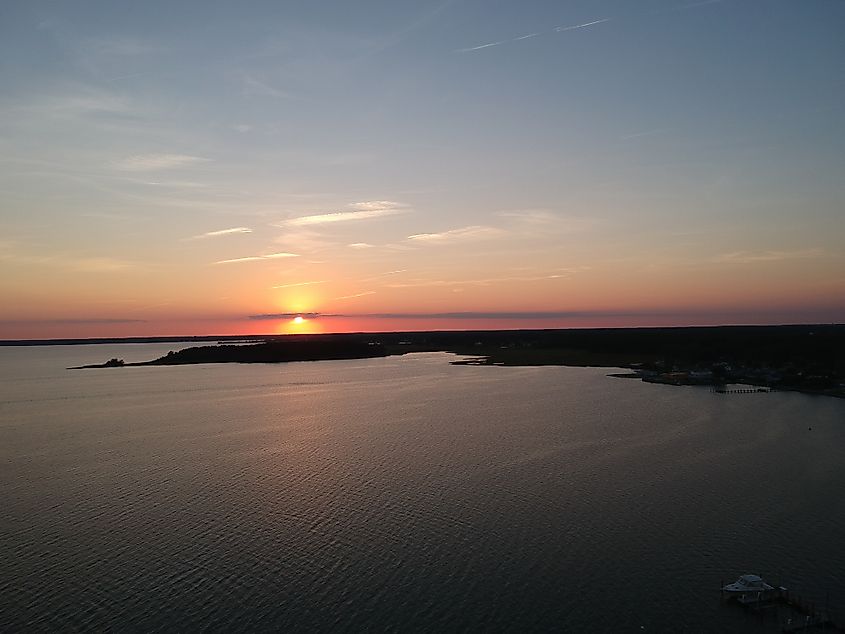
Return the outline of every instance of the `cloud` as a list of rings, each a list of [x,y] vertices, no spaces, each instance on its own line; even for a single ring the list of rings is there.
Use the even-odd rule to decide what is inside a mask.
[[[375,294],[375,291],[366,291],[360,293],[349,295],[332,298],[335,300],[351,299],[371,295]]]
[[[249,315],[246,319],[253,320],[270,320],[289,319],[293,319],[297,317],[301,317],[305,319],[314,319],[320,315],[317,313],[267,313],[265,314]]]
[[[767,251],[741,251],[721,254],[715,257],[714,261],[720,263],[751,264],[765,262],[773,262],[798,259],[808,259],[820,257],[824,256],[824,251],[818,248],[809,249],[786,251],[771,250]]]
[[[528,282],[543,281],[568,278],[579,269],[563,269],[559,272],[548,274],[529,276],[510,276],[494,278],[488,278],[464,280],[435,280],[417,279],[387,284],[388,288],[444,287],[457,286],[488,286],[494,284],[513,282]]]
[[[353,203],[349,205],[353,210],[349,211],[324,213],[299,217],[286,220],[281,224],[295,226],[305,226],[370,219],[403,213],[407,210],[407,205],[390,201],[368,201]]]
[[[359,282],[368,282],[382,279],[382,278],[403,273],[407,271],[406,269],[402,269],[396,270],[389,271],[366,278],[359,280]]]
[[[320,280],[316,281],[309,281],[293,283],[272,286],[271,289],[279,289],[297,287],[306,286],[311,285],[322,284],[326,282],[325,280]]]
[[[358,249],[365,249],[374,248],[374,245],[367,243],[352,243],[347,245],[349,248]]]
[[[351,203],[349,206],[353,209],[360,211],[386,210],[406,208],[408,205],[395,201],[378,200],[376,201],[367,201]]]
[[[208,162],[212,159],[195,156],[179,154],[147,154],[145,155],[136,155],[130,156],[115,163],[115,167],[120,170],[137,172],[146,171],[155,171],[184,167]]]
[[[275,253],[263,255],[250,256],[221,260],[214,263],[216,264],[226,264],[247,262],[287,258],[299,257],[298,254],[284,252],[279,253]]]
[[[231,235],[251,233],[252,229],[245,227],[236,227],[232,228],[208,232],[187,238],[185,240],[197,240],[201,239]]]
[[[437,233],[425,233],[408,236],[408,240],[420,243],[435,244],[447,244],[465,242],[486,239],[497,237],[503,234],[503,230],[497,228],[486,226],[473,225]]]
[[[251,131],[253,128],[253,126],[246,124],[236,124],[232,126],[232,129],[238,132],[245,133]]]
[[[546,224],[559,221],[561,217],[546,209],[526,209],[524,210],[515,210],[498,212],[497,215],[504,218],[510,218],[532,224]]]

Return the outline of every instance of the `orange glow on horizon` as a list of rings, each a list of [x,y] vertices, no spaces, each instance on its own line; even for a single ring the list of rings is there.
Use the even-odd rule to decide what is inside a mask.
[[[315,334],[322,333],[323,329],[316,319],[308,319],[298,314],[296,317],[286,321],[279,322],[276,328],[277,334]]]

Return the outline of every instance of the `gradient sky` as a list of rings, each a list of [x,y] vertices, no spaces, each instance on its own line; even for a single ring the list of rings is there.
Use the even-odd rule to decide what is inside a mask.
[[[841,0],[515,0],[263,2],[53,2],[5,0],[0,15],[0,338],[20,338],[456,328],[509,328],[845,321],[845,3]],[[293,315],[311,312],[304,324],[292,324]]]

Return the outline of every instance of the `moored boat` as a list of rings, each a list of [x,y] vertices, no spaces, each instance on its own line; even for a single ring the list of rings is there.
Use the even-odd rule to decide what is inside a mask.
[[[765,594],[774,590],[774,587],[766,583],[760,576],[752,574],[747,574],[739,577],[737,581],[722,587],[722,591],[728,598],[735,597],[740,597],[744,595],[756,595],[761,593]]]

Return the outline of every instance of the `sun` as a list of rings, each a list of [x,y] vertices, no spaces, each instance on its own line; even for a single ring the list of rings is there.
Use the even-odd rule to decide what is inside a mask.
[[[303,323],[306,321],[305,320],[302,316],[298,315],[293,319],[293,323],[298,325]]]

